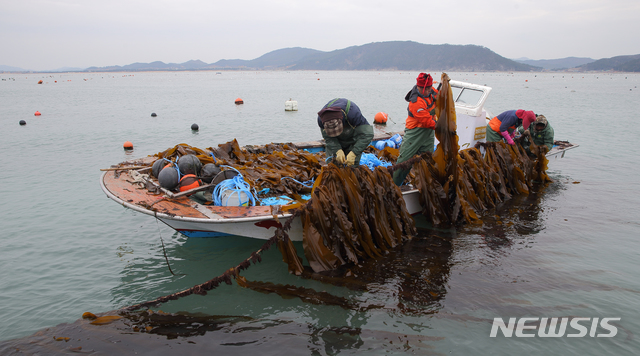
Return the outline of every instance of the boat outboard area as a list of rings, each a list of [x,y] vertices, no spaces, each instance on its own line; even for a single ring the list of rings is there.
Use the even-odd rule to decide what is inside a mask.
[[[378,135],[364,153],[359,167],[345,166],[326,162],[322,141],[241,146],[236,139],[223,144],[203,149],[181,144],[141,159],[124,162],[106,169],[100,180],[102,188],[108,197],[128,208],[153,216],[188,237],[212,237],[229,235],[267,240],[266,245],[277,243],[292,273],[299,274],[307,267],[318,273],[379,256],[411,239],[415,232],[415,222],[412,215],[421,214],[435,228],[477,223],[481,216],[516,195],[528,195],[536,185],[551,182],[547,174],[548,154],[559,155],[578,145],[560,142],[556,153],[548,152],[547,146],[527,145],[528,152],[523,145],[525,136],[516,139],[515,146],[500,142],[485,143],[482,129],[486,128],[487,114],[483,107],[488,88],[451,81],[443,72],[442,85],[436,104],[437,123],[435,132],[438,143],[434,152],[423,154],[397,165],[399,150],[390,143],[376,149],[377,142],[401,142],[401,135],[390,133]],[[397,169],[411,169],[403,185],[397,187],[390,176]],[[301,241],[308,266],[304,266],[292,241]],[[476,93],[463,94],[467,89]]]

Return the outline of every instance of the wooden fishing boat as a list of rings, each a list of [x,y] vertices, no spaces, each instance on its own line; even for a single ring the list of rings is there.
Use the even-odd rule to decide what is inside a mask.
[[[141,179],[139,175],[150,172],[149,166],[158,158],[151,156],[123,163],[104,171],[100,178],[100,184],[107,197],[126,207],[141,213],[153,216],[177,231],[188,237],[216,237],[230,235],[262,239],[270,239],[275,232],[292,214],[286,211],[286,205],[232,206],[220,206],[205,204],[189,198],[188,195],[205,188],[201,187],[181,193],[172,192],[162,188],[152,179]],[[450,82],[456,106],[457,128],[460,149],[468,149],[485,140],[485,130],[489,118],[493,117],[483,106],[491,90],[490,87],[455,81]],[[408,186],[402,193],[409,214],[416,214],[422,211],[418,190]],[[568,150],[579,146],[565,141],[556,141],[556,145],[546,155],[548,159],[562,158]],[[292,144],[297,149],[302,149],[315,154],[323,155],[324,145],[322,141],[313,141]],[[303,234],[302,222],[297,217],[292,223],[288,234],[293,241],[301,241]],[[372,143],[374,147],[377,143],[390,140],[396,133],[377,133]]]

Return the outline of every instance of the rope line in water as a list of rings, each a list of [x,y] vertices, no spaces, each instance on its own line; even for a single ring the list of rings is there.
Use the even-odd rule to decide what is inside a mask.
[[[161,242],[163,250],[163,252],[168,268],[170,272],[173,276],[178,276],[173,272],[168,259],[165,247],[161,233],[159,223],[158,224],[157,212],[154,212],[154,216],[155,216]],[[187,275],[185,274],[177,274],[180,275]]]
[[[280,239],[286,242],[288,239],[287,231],[291,228],[291,224],[294,219],[300,215],[301,209],[295,209],[291,217],[287,220],[283,226],[278,228],[273,236],[263,244],[261,248],[251,254],[251,256],[244,260],[236,266],[229,269],[222,274],[206,282],[194,286],[188,289],[175,293],[157,298],[153,300],[126,307],[119,309],[122,311],[133,311],[139,309],[158,305],[169,301],[174,300],[194,294],[206,295],[208,291],[218,287],[223,282],[229,285],[232,284],[232,277],[236,278],[240,271],[248,269],[251,265],[261,261],[261,253],[267,250]]]

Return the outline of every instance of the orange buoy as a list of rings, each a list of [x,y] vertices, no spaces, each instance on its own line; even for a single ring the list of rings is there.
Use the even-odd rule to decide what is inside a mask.
[[[123,148],[126,150],[131,150],[133,149],[133,145],[130,141],[126,141],[123,145]]]
[[[179,191],[182,192],[196,188],[202,185],[202,183],[200,179],[198,179],[196,175],[192,174],[188,174],[183,176],[180,180],[179,185]]]
[[[235,101],[235,104],[238,105],[242,104],[244,103],[242,99],[241,98],[237,98]]]
[[[39,80],[37,84],[43,84],[43,80]]]
[[[34,116],[41,116],[41,113],[38,111],[37,110],[34,114]]]
[[[383,112],[379,112],[375,115],[374,119],[374,123],[384,125],[386,125],[388,117],[388,114],[387,114]]]

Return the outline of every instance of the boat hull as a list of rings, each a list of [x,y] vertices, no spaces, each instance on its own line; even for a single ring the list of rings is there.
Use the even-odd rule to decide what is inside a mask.
[[[274,236],[276,230],[290,218],[291,214],[282,212],[279,206],[258,206],[240,207],[203,205],[184,197],[173,199],[165,199],[165,195],[157,194],[151,194],[145,189],[131,184],[126,173],[118,175],[113,171],[107,171],[100,177],[100,183],[103,190],[108,197],[126,207],[145,214],[153,216],[177,231],[188,237],[202,237],[241,236],[259,239],[268,239]],[[419,192],[416,188],[402,192],[408,212],[413,215],[422,211],[419,199]],[[303,231],[299,216],[292,223],[289,232],[290,238],[294,241],[302,241]],[[569,144],[562,146],[557,146],[546,155],[550,159],[562,158],[567,150],[578,147],[578,145]]]
[[[177,199],[165,200],[163,195],[153,195],[141,188],[135,189],[127,179],[126,174],[118,175],[111,171],[105,173],[101,176],[100,183],[104,192],[109,198],[130,209],[155,217],[170,227],[188,237],[217,237],[234,235],[266,240],[274,236],[276,230],[290,218],[293,214],[280,212],[280,207],[274,206],[224,207],[200,204],[185,197]],[[418,190],[414,189],[402,193],[409,213],[414,214],[421,212]],[[303,230],[300,218],[296,217],[292,222],[288,233],[292,241],[302,241]],[[125,196],[127,200],[120,199]]]

